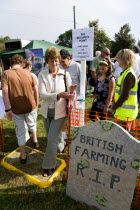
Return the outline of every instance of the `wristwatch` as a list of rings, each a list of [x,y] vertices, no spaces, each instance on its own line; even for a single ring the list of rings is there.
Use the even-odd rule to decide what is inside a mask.
[[[5,112],[9,112],[11,109],[12,108],[5,110]]]

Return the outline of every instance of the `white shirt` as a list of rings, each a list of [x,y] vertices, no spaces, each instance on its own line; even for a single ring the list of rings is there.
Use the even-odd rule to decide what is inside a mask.
[[[56,87],[56,82],[55,78],[52,77],[52,74],[49,74],[51,84],[50,82],[50,84],[52,88],[51,91],[51,93],[55,93]],[[49,108],[51,109],[55,108],[55,102],[54,101],[50,101],[49,104]]]
[[[65,86],[64,79],[65,71],[59,68],[57,73],[56,76],[56,89],[55,93],[52,93],[52,88],[50,79],[49,74],[49,70],[40,71],[39,75],[38,76],[39,84],[39,88],[40,96],[42,100],[40,112],[43,117],[47,118],[49,102],[54,101],[55,103],[55,114],[54,119],[56,120],[66,116],[66,101],[64,98],[60,98],[58,101],[57,95],[58,93],[63,92],[64,92],[66,88]],[[68,72],[66,72],[66,82],[68,92],[71,85],[71,80],[70,76]]]
[[[80,93],[80,80],[81,66],[78,62],[72,61],[71,60],[70,64],[66,69],[64,68],[60,65],[61,69],[63,69],[68,72],[69,72],[70,76],[71,76],[72,84],[76,84],[79,86],[75,89],[78,96]]]
[[[0,119],[2,119],[5,113],[5,108],[2,96],[2,90],[0,90]]]
[[[136,62],[135,67],[134,65],[133,69],[135,73],[137,79],[140,74],[140,57],[138,53],[133,53],[135,54]]]
[[[120,74],[122,71],[122,69],[119,65],[119,64],[117,60],[114,64],[113,69],[114,67],[114,74],[113,74],[116,79],[116,82],[120,76]]]

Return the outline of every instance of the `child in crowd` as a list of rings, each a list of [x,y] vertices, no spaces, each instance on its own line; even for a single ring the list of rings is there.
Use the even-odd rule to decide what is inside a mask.
[[[38,141],[37,138],[36,130],[32,132],[31,132],[33,140],[32,139],[32,144],[35,148],[39,147]],[[32,62],[30,60],[26,59],[24,61],[24,69],[30,71],[32,70]],[[33,77],[35,80],[38,86],[38,80],[37,76],[33,73],[30,73],[34,76]],[[37,108],[35,111],[35,119],[34,124],[36,124],[37,114]]]
[[[114,93],[115,83],[115,79],[113,75],[112,76],[113,69],[112,71],[112,66],[111,62],[109,58],[104,58],[99,62],[99,66],[100,74],[97,80],[97,83],[95,87],[95,97],[90,113],[89,118],[93,121],[95,121],[97,118],[97,111],[100,118],[100,120],[105,120],[105,113],[108,113],[109,108],[111,104],[112,98]]]
[[[33,73],[31,71],[32,69],[32,62],[30,60],[26,59],[24,61],[24,69],[28,70],[29,71],[30,71],[38,86],[38,80],[37,76]]]

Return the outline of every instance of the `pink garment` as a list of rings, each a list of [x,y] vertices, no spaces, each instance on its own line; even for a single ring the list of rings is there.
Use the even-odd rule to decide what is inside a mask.
[[[76,99],[72,100],[73,99],[69,99],[68,104],[68,114],[70,117],[71,128],[72,127],[79,125],[78,124],[78,115],[77,100]]]

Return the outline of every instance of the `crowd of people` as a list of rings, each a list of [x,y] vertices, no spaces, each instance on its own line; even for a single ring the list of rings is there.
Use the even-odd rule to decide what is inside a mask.
[[[41,106],[40,111],[43,120],[44,126],[47,136],[47,146],[43,160],[42,166],[43,170],[43,176],[46,177],[51,175],[57,167],[57,163],[56,159],[58,151],[62,152],[65,146],[66,130],[67,104],[67,100],[77,98],[80,94],[80,81],[81,67],[79,63],[72,60],[69,52],[63,49],[59,52],[57,48],[51,47],[45,52],[45,68],[39,73],[38,77],[34,74],[30,72],[32,68],[32,61],[24,59],[19,55],[15,55],[10,59],[11,65],[10,69],[3,72],[2,77],[2,87],[3,99],[5,107],[5,112],[8,120],[14,120],[16,127],[16,135],[20,151],[20,160],[21,164],[25,164],[27,162],[26,143],[29,137],[28,129],[32,135],[32,145],[37,148],[39,145],[36,132],[36,123],[39,98],[41,99]],[[130,130],[133,122],[136,118],[138,114],[138,102],[140,99],[140,84],[139,80],[140,76],[140,58],[139,53],[140,51],[138,46],[134,46],[132,50],[126,49],[121,50],[116,54],[115,63],[110,60],[110,51],[107,47],[98,52],[91,63],[87,62],[87,78],[85,92],[86,93],[88,85],[89,86],[94,89],[93,102],[89,116],[92,121],[99,120],[104,120],[106,115],[110,110],[119,121],[119,124],[126,127]],[[99,113],[98,118],[95,114],[95,111]]]
[[[103,48],[100,55],[95,58],[92,63],[91,67],[91,71],[92,77],[95,82],[95,95],[89,118],[94,121],[97,116],[93,113],[99,111],[98,117],[101,115],[100,119],[105,119],[105,113],[108,113],[109,107],[114,116],[114,117],[118,119],[118,124],[121,125],[128,130],[130,130],[134,124],[134,120],[135,120],[138,114],[139,94],[139,88],[140,84],[139,80],[140,74],[140,49],[138,46],[134,46],[132,50],[128,49],[123,49],[118,52],[115,58],[115,63],[111,62],[110,55],[110,50],[107,48]],[[109,67],[112,72],[110,75],[111,80],[107,82],[108,75],[109,71]],[[105,67],[102,73],[101,66]],[[110,63],[107,63],[107,60],[110,61]],[[108,68],[108,71],[104,70]],[[103,63],[104,60],[104,65]]]

